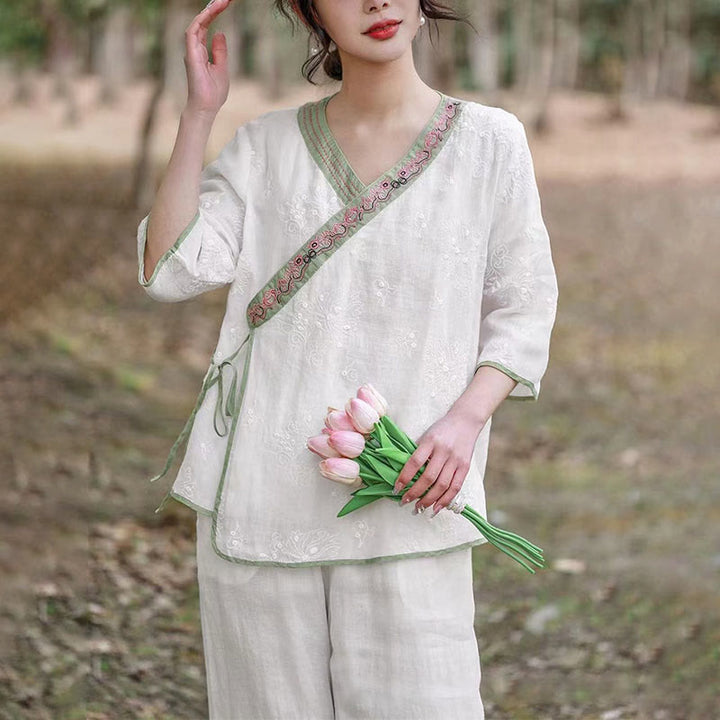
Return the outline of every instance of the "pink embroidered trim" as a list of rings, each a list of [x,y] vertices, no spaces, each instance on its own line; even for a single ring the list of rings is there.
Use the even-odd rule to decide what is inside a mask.
[[[282,307],[312,274],[319,265],[313,262],[316,257],[324,254],[328,257],[366,221],[366,217],[376,212],[389,201],[397,189],[401,188],[422,172],[427,165],[449,129],[452,119],[456,116],[459,102],[451,101],[446,104],[434,128],[426,134],[423,145],[397,172],[394,178],[381,180],[355,205],[348,206],[342,218],[307,241],[294,257],[281,269],[251,301],[247,310],[247,316],[250,326],[258,327]],[[309,274],[307,268],[313,268]]]

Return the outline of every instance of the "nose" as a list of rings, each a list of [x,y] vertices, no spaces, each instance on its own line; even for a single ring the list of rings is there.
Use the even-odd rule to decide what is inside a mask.
[[[370,2],[366,4],[366,11],[369,12],[377,11],[384,8],[388,7],[391,3],[387,0],[383,2]]]

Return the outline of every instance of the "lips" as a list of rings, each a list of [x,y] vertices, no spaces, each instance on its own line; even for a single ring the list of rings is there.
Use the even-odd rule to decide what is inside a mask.
[[[401,21],[397,20],[386,20],[376,23],[366,30],[363,34],[368,34],[375,31],[394,26],[400,24]]]

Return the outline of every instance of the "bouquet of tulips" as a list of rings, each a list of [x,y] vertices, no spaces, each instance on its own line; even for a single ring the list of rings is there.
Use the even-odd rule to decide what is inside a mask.
[[[338,513],[340,517],[384,497],[400,502],[404,494],[422,474],[427,464],[423,465],[401,493],[394,494],[394,485],[399,473],[417,447],[416,443],[388,417],[386,400],[369,384],[365,384],[358,389],[356,396],[348,400],[343,411],[329,406],[322,433],[307,439],[307,448],[323,458],[319,465],[321,474],[328,479],[342,483],[353,489],[352,498]],[[483,535],[487,540],[534,574],[532,566],[544,567],[543,550],[516,534],[493,526],[474,509],[460,501],[458,494],[447,507],[468,519]]]

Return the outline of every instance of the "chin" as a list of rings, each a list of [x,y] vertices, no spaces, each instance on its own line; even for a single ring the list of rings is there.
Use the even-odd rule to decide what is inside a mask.
[[[351,53],[351,55],[361,61],[372,63],[381,63],[394,61],[400,58],[408,51],[407,47],[396,47],[390,48],[376,48],[374,52],[369,52],[366,50],[363,52]]]

